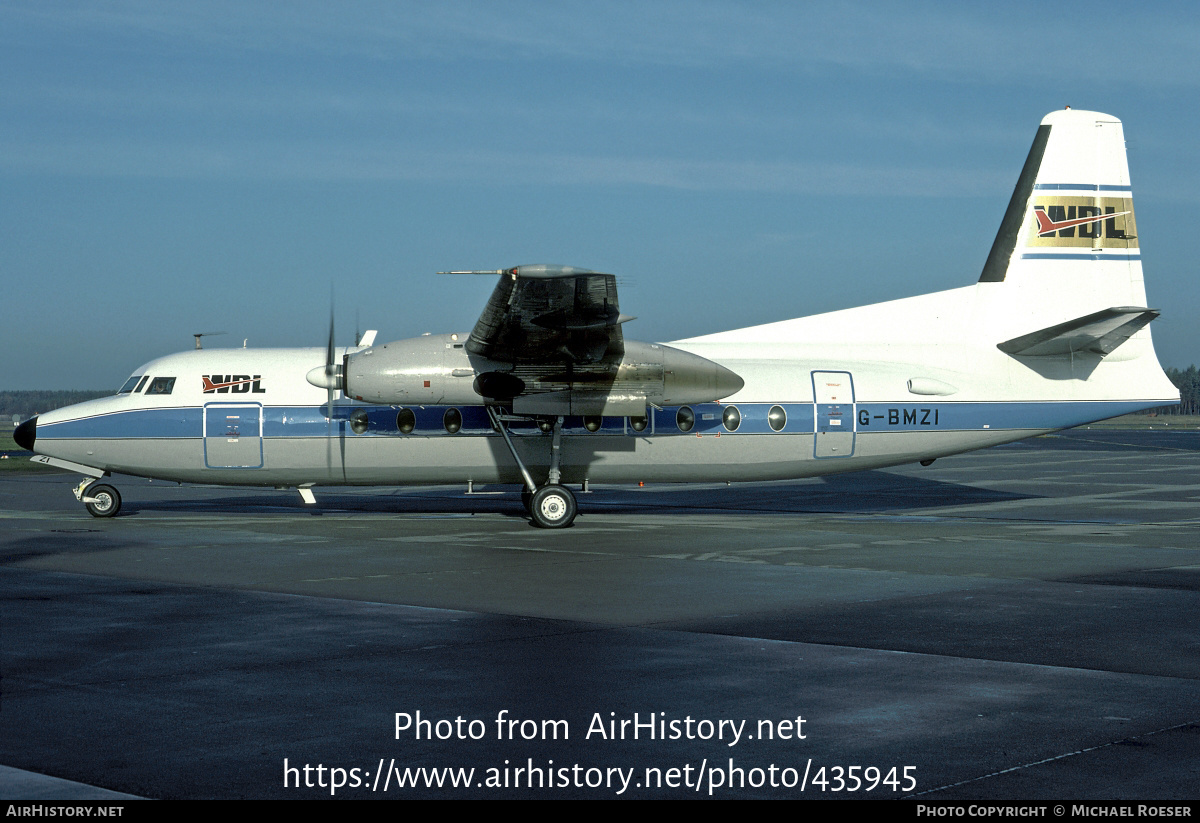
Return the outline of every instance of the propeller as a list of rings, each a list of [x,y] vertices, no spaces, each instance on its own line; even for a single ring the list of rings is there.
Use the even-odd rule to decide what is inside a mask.
[[[333,299],[331,294],[329,329],[324,370],[325,384],[327,391],[327,436],[326,440],[327,460],[327,468],[332,472],[332,431],[334,416],[334,410],[335,388],[340,377],[334,361],[335,355],[335,331]],[[342,463],[344,476],[344,432],[339,425],[340,450],[343,457]]]
[[[327,391],[327,407],[328,415],[331,419],[337,378],[335,362],[335,322],[334,309],[331,301],[329,325],[325,361],[323,370],[324,384]]]
[[[334,299],[331,291],[329,327],[324,365],[315,367],[307,372],[306,379],[313,386],[326,389],[327,397],[326,407],[327,427],[327,467],[331,476],[333,472],[332,446],[333,428],[335,416],[335,392],[345,391],[344,361],[339,361],[336,354],[335,345]],[[345,418],[339,420],[339,440],[342,470],[342,480],[345,480]],[[351,348],[357,347],[364,338],[356,331],[356,338],[351,344]],[[375,331],[368,331],[365,336],[369,339],[365,345],[370,345],[375,335]],[[356,310],[356,327],[358,319]]]
[[[332,408],[335,388],[340,380],[340,374],[335,363],[335,325],[334,308],[331,301],[329,328],[324,372],[327,391],[327,400],[332,417]]]
[[[306,375],[306,380],[313,386],[327,389],[327,395],[331,411],[335,390],[344,389],[343,376],[343,366],[335,360],[334,316],[332,304],[331,306],[329,332],[326,351],[325,364],[311,369]]]
[[[327,396],[325,411],[327,422],[327,468],[332,476],[333,470],[332,439],[335,414],[335,393],[343,388],[343,366],[336,361],[334,309],[333,299],[331,294],[329,328],[324,365],[313,368],[306,375],[307,382],[319,388],[325,388]],[[343,479],[344,481],[345,451],[344,430],[340,430],[339,435]]]

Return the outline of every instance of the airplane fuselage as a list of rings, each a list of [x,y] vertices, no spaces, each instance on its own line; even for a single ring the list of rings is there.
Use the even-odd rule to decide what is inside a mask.
[[[863,343],[833,355],[830,346],[776,340],[772,344],[699,338],[670,345],[700,353],[743,376],[745,387],[727,401],[647,409],[645,417],[565,416],[562,426],[562,483],[761,481],[805,477],[915,462],[1007,442],[1155,406],[1172,400],[1162,381],[1148,380],[1135,360],[1079,356],[1066,372],[1046,378],[990,346],[942,348],[942,357],[932,360],[930,343]],[[521,475],[482,403],[444,403],[427,396],[405,405],[376,405],[338,395],[330,414],[325,392],[309,384],[304,377],[325,356],[321,348],[189,351],[154,360],[139,369],[145,387],[171,385],[170,393],[127,392],[40,415],[35,431],[38,453],[110,472],[180,481],[235,485],[280,486],[521,483]],[[550,464],[552,437],[534,416],[508,421],[515,448],[530,468],[542,471]],[[808,318],[810,330],[776,328],[775,336],[821,335],[814,322],[837,314]],[[469,386],[471,374],[449,363],[442,378]]]

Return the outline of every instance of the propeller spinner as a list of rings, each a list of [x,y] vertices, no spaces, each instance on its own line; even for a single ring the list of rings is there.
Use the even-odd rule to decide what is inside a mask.
[[[327,401],[332,408],[335,391],[343,389],[343,366],[335,361],[334,317],[331,310],[325,362],[324,366],[319,366],[312,369],[306,374],[306,381],[319,388],[327,389]]]

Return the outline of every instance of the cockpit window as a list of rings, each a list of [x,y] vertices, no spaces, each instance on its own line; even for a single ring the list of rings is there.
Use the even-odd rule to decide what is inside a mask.
[[[141,380],[144,376],[135,374],[128,379],[117,392],[117,395],[134,392],[139,380]]]
[[[146,395],[166,395],[171,394],[176,378],[174,377],[154,377],[146,391]]]
[[[138,381],[146,379],[140,374],[134,374],[134,376],[127,380],[124,385],[122,385],[120,389],[116,390],[116,394],[121,395],[127,395],[134,391],[137,391]]]
[[[149,378],[149,374],[143,377],[134,390],[134,394],[140,392],[145,385],[146,382]]]

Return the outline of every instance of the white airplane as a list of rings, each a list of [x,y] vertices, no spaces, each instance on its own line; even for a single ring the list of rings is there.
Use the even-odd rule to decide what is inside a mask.
[[[40,462],[84,474],[75,494],[95,517],[114,516],[122,505],[116,488],[97,481],[113,472],[182,482],[296,488],[306,503],[314,503],[313,487],[322,485],[523,484],[523,499],[535,525],[554,528],[572,524],[577,500],[565,484],[780,480],[922,462],[1175,402],[1180,395],[1159,366],[1147,326],[1160,312],[1147,307],[1121,122],[1107,114],[1067,109],[1043,119],[978,282],[947,291],[661,344],[625,341],[613,275],[560,266],[523,266],[497,271],[499,283],[473,330],[372,345],[375,333],[344,349],[322,348],[193,350],[156,359],[137,369],[116,395],[44,413],[19,425],[14,438]]]

